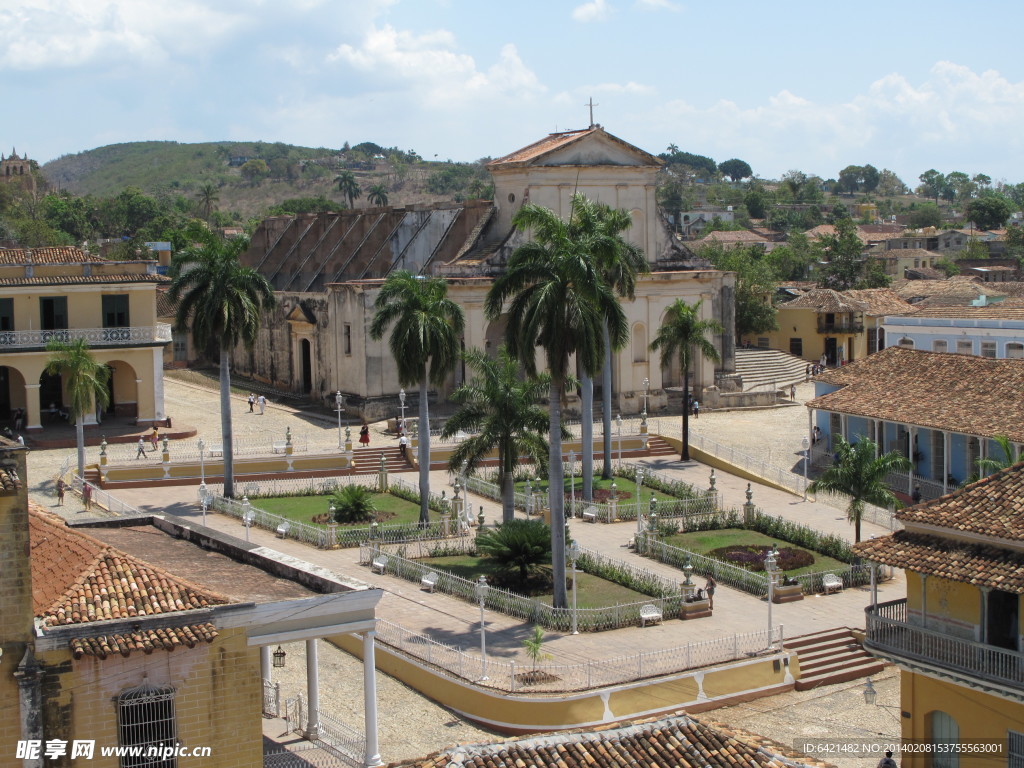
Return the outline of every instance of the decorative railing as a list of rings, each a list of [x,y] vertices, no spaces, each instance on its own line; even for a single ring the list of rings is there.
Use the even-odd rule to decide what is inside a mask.
[[[944,490],[942,482],[921,477],[915,473],[893,472],[887,475],[885,480],[892,490],[912,496],[915,486],[920,488],[922,500],[932,500],[954,490],[958,486],[954,484],[949,486],[948,490]]]
[[[316,716],[317,720],[316,737],[313,742],[331,751],[335,751],[359,764],[363,764],[365,757],[365,735],[359,731],[344,723],[318,707]],[[293,699],[288,699],[285,704],[285,717],[289,732],[297,732],[306,735],[309,727],[309,705],[300,693]]]
[[[281,717],[280,684],[263,679],[263,698],[262,710],[263,714],[274,717]]]
[[[66,343],[84,338],[90,346],[127,346],[157,343],[166,343],[172,340],[171,326],[167,324],[160,324],[153,326],[139,326],[110,328],[4,331],[0,332],[0,349],[38,348],[45,347],[52,339]]]
[[[485,661],[481,656],[441,642],[382,619],[377,619],[376,642],[426,663],[448,676],[507,692],[560,692],[585,690],[635,681],[748,658],[763,653],[773,653],[783,639],[783,626],[757,632],[726,636],[655,651],[605,658],[573,664],[527,664],[489,657]],[[486,671],[487,680],[480,680]]]
[[[866,607],[866,625],[865,648],[937,666],[946,674],[952,673],[993,682],[1017,689],[1024,689],[1024,654],[918,626],[908,622],[907,601],[903,599]]]
[[[864,328],[863,322],[851,321],[843,321],[830,323],[826,322],[819,318],[817,325],[817,332],[821,334],[855,334],[863,332]]]
[[[223,459],[223,440],[210,437],[204,439],[204,449],[201,457],[197,439],[168,441],[168,450],[172,460],[176,462],[190,462],[198,464],[202,461],[213,463]],[[235,459],[242,456],[263,456],[276,454],[283,455],[287,453],[288,441],[286,434],[276,434],[267,432],[262,435],[235,437],[232,442]],[[136,442],[108,444],[105,451],[109,463],[130,463],[136,460],[138,446]],[[308,453],[311,449],[311,443],[304,431],[291,434],[291,448],[293,453]],[[339,453],[335,442],[327,440],[312,446],[319,453]],[[89,454],[91,463],[98,463],[101,449],[90,447]],[[150,443],[146,438],[145,445],[147,451],[152,451]],[[158,453],[162,452],[162,438],[158,443]]]
[[[689,443],[691,447],[704,451],[787,489],[796,494],[803,494],[805,482],[803,477],[786,468],[774,465],[771,461],[771,455],[766,459],[760,459],[749,455],[732,447],[718,442],[706,436],[691,432]]]

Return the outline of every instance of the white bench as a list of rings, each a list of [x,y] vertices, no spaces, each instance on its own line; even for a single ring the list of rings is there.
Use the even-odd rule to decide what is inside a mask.
[[[276,533],[278,538],[286,538],[291,526],[290,522],[284,521],[277,526]]]
[[[207,448],[211,457],[221,457],[223,454],[223,446],[219,444],[207,446]]]
[[[598,515],[598,510],[594,507],[587,507],[582,514],[582,518],[586,521],[596,523]]]
[[[834,574],[829,573],[824,575],[822,579],[822,583],[824,594],[828,594],[835,591],[843,591],[843,583],[841,579]]]
[[[274,454],[285,453],[287,448],[287,442],[283,440],[279,441],[274,441],[272,444],[272,450]]]
[[[662,622],[663,616],[662,612],[658,607],[653,604],[644,604],[640,610],[640,616],[641,626],[645,627],[648,622],[653,623],[658,623]]]
[[[421,577],[421,589],[425,589],[432,593],[437,583],[439,576],[437,572],[430,572]]]
[[[376,571],[382,574],[384,574],[386,570],[388,562],[388,557],[385,555],[379,555],[373,559],[371,565],[371,572]]]

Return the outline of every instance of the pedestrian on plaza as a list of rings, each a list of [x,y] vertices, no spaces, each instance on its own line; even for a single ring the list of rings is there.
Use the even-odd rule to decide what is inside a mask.
[[[812,370],[811,364],[807,364],[805,370],[805,381],[810,379]]]
[[[821,437],[821,433],[820,429],[817,425],[813,427],[812,440],[812,444],[816,444],[820,441]]]
[[[881,759],[877,765],[877,768],[899,768],[896,762],[893,758],[893,754],[891,750],[887,750],[885,753],[885,757]]]
[[[408,459],[407,453],[408,443],[407,437],[403,433],[399,439],[399,446],[401,455],[404,459]]]
[[[85,510],[88,511],[91,509],[92,493],[92,486],[88,483],[83,483],[82,500]]]
[[[405,423],[404,419],[400,419],[397,424],[397,433],[400,439],[404,435],[405,431]]]
[[[920,485],[915,485],[911,497],[914,504],[917,504],[921,502],[923,497]]]
[[[19,432],[23,429],[24,425],[24,419],[25,413],[24,409],[16,408],[14,414],[14,429]]]
[[[264,415],[266,404],[266,397],[262,394],[260,394],[257,399],[257,402],[259,406],[259,414]]]
[[[370,441],[369,430],[368,424],[364,422],[360,429],[359,433],[360,435],[359,439],[359,443],[364,446],[368,446]]]
[[[709,575],[704,588],[709,600],[709,607],[712,611],[714,607],[713,600],[717,583],[714,578],[715,577]]]
[[[62,478],[58,478],[56,485],[56,492],[58,500],[58,506],[63,506],[64,502],[66,489],[66,485]]]
[[[699,415],[699,401],[694,398],[692,406],[692,414],[694,419],[698,419]]]
[[[146,456],[145,443],[144,438],[140,436],[138,441],[137,448],[137,454],[135,458],[136,460],[142,458]]]
[[[791,400],[795,401],[796,397],[796,390],[795,383],[791,385],[790,394],[791,396]]]
[[[25,446],[25,440],[23,436],[24,435],[19,434],[17,437],[17,441],[20,446]]]
[[[249,393],[248,399],[249,413],[254,413],[254,406],[256,401],[256,397],[254,393]]]
[[[153,427],[152,432],[150,436],[150,441],[154,452],[158,450],[158,444],[159,434],[157,426],[154,423]]]

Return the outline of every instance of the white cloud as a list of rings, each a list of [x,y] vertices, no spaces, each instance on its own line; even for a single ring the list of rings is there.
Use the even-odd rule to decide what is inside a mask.
[[[582,22],[604,21],[608,18],[611,12],[611,7],[606,0],[592,0],[575,7],[572,12],[572,18],[577,21]]]
[[[651,86],[630,81],[625,83],[604,83],[588,86],[584,86],[574,89],[578,92],[586,94],[589,93],[605,93],[635,95],[651,95],[656,93],[656,89]]]

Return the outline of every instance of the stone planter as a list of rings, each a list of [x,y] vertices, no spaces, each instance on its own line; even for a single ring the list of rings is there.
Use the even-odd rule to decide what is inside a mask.
[[[698,600],[691,602],[684,602],[680,604],[680,619],[685,620],[712,616],[712,612],[709,599],[704,600]]]
[[[773,603],[779,604],[803,600],[804,596],[801,585],[798,584],[790,586],[776,586],[773,590]]]

